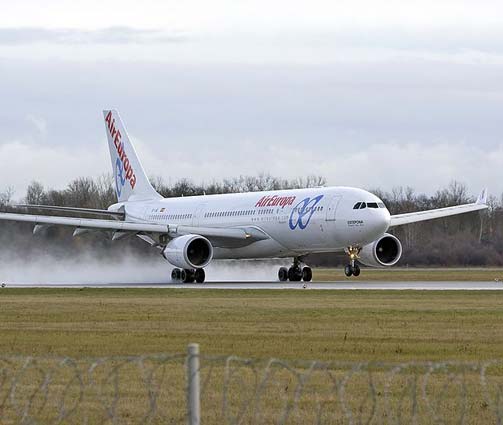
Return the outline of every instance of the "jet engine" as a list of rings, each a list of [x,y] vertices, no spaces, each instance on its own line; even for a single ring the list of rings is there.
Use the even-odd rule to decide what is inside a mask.
[[[402,253],[402,246],[398,238],[390,234],[385,234],[375,241],[363,247],[359,254],[358,258],[360,262],[368,266],[374,267],[393,266],[400,260]]]
[[[199,235],[188,234],[188,235],[180,236],[171,240],[164,249],[162,254],[166,260],[175,266],[184,269],[196,269],[205,267],[209,264],[213,257],[213,248],[210,242],[205,238]]]

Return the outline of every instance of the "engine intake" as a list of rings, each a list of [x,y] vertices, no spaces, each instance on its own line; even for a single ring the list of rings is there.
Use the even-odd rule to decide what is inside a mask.
[[[400,260],[402,253],[402,246],[398,238],[389,234],[384,234],[382,237],[371,243],[363,247],[359,254],[359,261],[367,266],[376,267],[386,267],[395,265]]]
[[[193,235],[189,234],[172,239],[167,245],[162,253],[165,259],[175,266],[184,269],[196,269],[205,267],[209,264],[213,257],[213,248],[210,242],[205,238],[199,235]]]

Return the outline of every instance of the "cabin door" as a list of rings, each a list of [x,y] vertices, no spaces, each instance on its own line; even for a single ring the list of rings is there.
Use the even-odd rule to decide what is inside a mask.
[[[336,219],[336,214],[337,208],[342,197],[341,195],[335,195],[330,201],[327,208],[326,213],[326,221],[335,221]]]
[[[193,214],[192,219],[192,225],[195,226],[200,226],[202,221],[203,218],[204,220],[204,215],[206,208],[206,203],[203,203],[198,206]]]

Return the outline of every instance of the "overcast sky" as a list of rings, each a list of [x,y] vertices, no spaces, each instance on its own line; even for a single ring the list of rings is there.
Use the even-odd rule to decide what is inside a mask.
[[[455,180],[465,182],[473,195],[486,185],[494,195],[503,192],[503,20],[503,4],[499,1],[375,1],[283,1],[196,0],[182,1],[88,1],[81,3],[48,0],[4,2],[0,16],[0,188],[14,187],[16,199],[23,197],[27,184],[35,178],[47,187],[62,188],[74,177],[99,175],[111,171],[101,109],[118,108],[149,175],[163,177],[169,182],[186,176],[196,182],[264,172],[287,178],[310,174],[323,175],[330,185],[391,188],[398,185],[412,186],[418,191],[431,193]]]

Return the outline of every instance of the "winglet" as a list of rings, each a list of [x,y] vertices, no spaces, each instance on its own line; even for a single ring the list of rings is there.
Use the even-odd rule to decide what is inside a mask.
[[[476,204],[480,205],[484,205],[487,204],[487,200],[488,194],[487,188],[484,188],[478,197],[476,201]]]

